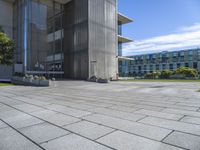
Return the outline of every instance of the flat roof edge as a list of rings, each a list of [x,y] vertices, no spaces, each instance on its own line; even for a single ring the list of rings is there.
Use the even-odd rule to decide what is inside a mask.
[[[120,35],[118,35],[118,41],[122,43],[127,43],[132,42],[134,41],[130,39],[122,36]]]
[[[118,13],[118,21],[119,21],[123,24],[125,24],[133,22],[134,21],[130,18],[120,13]]]

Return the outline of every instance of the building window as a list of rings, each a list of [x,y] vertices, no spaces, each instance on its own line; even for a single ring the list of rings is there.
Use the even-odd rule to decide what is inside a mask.
[[[122,43],[118,43],[118,56],[122,56]]]
[[[189,56],[189,61],[192,61],[193,60],[193,56]]]
[[[181,64],[179,63],[177,63],[177,68],[180,68],[181,66]]]
[[[193,62],[193,68],[196,69],[198,68],[197,62]]]
[[[167,69],[166,68],[166,64],[163,64],[162,67],[163,70]]]
[[[189,51],[189,55],[193,55],[193,51]]]
[[[119,20],[118,25],[118,35],[122,35],[122,25],[120,24],[122,24]]]
[[[175,69],[173,68],[173,64],[170,64],[170,70],[171,70]]]
[[[177,53],[175,51],[173,54],[173,57],[176,57],[177,55]]]
[[[157,70],[161,69],[159,68],[159,64],[156,65],[156,70]]]
[[[184,56],[184,52],[180,52],[180,56]]]

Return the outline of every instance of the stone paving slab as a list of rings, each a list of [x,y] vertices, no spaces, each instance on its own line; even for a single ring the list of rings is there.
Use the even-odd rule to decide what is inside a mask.
[[[151,105],[153,106],[149,105],[140,104],[136,105],[133,107],[137,108],[151,110],[157,111],[161,111],[166,107],[157,106],[155,106]]]
[[[2,101],[4,105],[5,104],[12,106],[23,104],[24,104],[24,102],[13,99],[13,96],[11,100],[11,98],[7,98],[2,100],[0,100],[1,103]]]
[[[62,136],[69,134],[69,132],[65,130],[59,128],[50,124],[46,123],[42,123],[40,124],[39,124],[32,126],[20,129],[19,131],[23,133],[23,134],[27,136],[31,139],[37,143],[42,143],[59,137]]]
[[[140,108],[129,107],[117,105],[118,106],[113,106],[108,108],[111,109],[127,112],[133,112],[140,109]]]
[[[115,117],[128,120],[135,121],[139,120],[145,117],[145,115],[140,114],[136,114],[125,112],[114,110],[106,108],[93,108],[95,109],[90,109],[90,111],[95,112],[97,113],[106,115]]]
[[[56,125],[60,126],[64,126],[65,125],[74,123],[79,121],[81,120],[70,116],[68,116],[60,113],[56,113],[58,114],[55,114],[51,116],[44,118],[43,117],[44,120]]]
[[[30,113],[31,112],[39,111],[44,110],[43,108],[39,107],[29,104],[22,104],[18,105],[12,106],[22,111]]]
[[[168,136],[164,141],[166,143],[175,145],[181,147],[192,150],[200,150],[200,137],[198,136],[196,136],[192,135],[179,132],[174,132]]]
[[[91,114],[90,112],[85,111],[81,110],[68,107],[60,105],[53,104],[51,105],[45,106],[46,108],[52,110],[63,113],[69,115],[76,117],[80,117],[85,116]]]
[[[111,149],[99,144],[86,139],[82,137],[78,136],[74,134],[70,134],[70,135],[65,136],[48,142],[41,145],[43,147],[47,150],[111,150]]]
[[[62,126],[73,123],[80,121],[80,119],[70,116],[59,113],[54,111],[48,110],[43,110],[45,111],[40,111],[31,113],[32,115],[37,116],[37,117],[49,122],[56,125],[61,126]]]
[[[134,135],[126,133],[119,131],[115,131],[117,132],[112,133],[109,135],[101,138],[97,140],[99,142],[106,145],[114,148],[118,150],[181,150],[183,149],[179,148],[165,144],[155,141],[144,138]]]
[[[160,141],[172,131],[173,130],[161,128],[153,126],[146,125],[139,123],[121,119],[97,114],[93,114],[95,115],[91,115],[83,118],[89,121],[96,122],[96,123],[111,127],[117,129],[118,129],[131,133],[146,137],[152,139]]]
[[[5,119],[3,120],[11,126],[17,129],[20,128],[22,128],[30,126],[37,124],[44,122],[43,121],[31,116],[26,114],[21,114],[23,115],[19,115]]]
[[[50,110],[46,110],[48,109],[40,111],[32,112],[30,114],[39,118],[44,119],[48,118],[58,113],[59,112],[57,112]]]
[[[83,150],[109,149],[136,150],[165,150],[190,149],[199,150],[200,124],[199,125],[200,111],[200,93],[196,92],[200,87],[200,83],[179,83],[133,82],[112,82],[109,84],[99,84],[82,81],[55,81],[51,87],[26,87],[20,86],[0,87],[0,119],[7,124],[0,122],[0,149],[7,150],[34,150],[40,149],[41,144],[45,149],[60,150]]]
[[[4,129],[0,129],[0,150],[42,150],[42,149],[33,143],[17,132],[11,128],[2,128]]]
[[[24,115],[24,113],[20,111],[13,109],[12,110],[6,111],[1,112],[0,115],[0,119],[4,119],[2,120],[12,118],[16,116],[23,115]]]
[[[189,110],[194,111],[198,110],[198,107],[188,106],[182,106],[169,104],[164,103],[166,104],[160,103],[158,103],[146,102],[141,103],[143,104],[152,106],[165,107],[176,109]]]
[[[20,97],[15,98],[22,101],[23,101],[23,102],[35,105],[42,106],[48,105],[52,103],[51,100],[48,100],[47,102],[46,98],[45,98],[41,96],[38,98],[39,97],[35,98],[34,96],[30,98],[26,97],[18,96]],[[40,101],[39,99],[40,97]]]
[[[7,125],[5,123],[0,120],[0,129],[3,128],[7,127]]]
[[[79,102],[79,104],[70,102],[62,101],[58,101],[57,104],[66,106],[71,107],[77,109],[77,108],[83,110],[87,110],[95,107],[93,106],[84,104],[80,104]]]
[[[163,118],[166,119],[178,120],[182,118],[184,115],[180,115],[174,114],[166,113],[155,111],[148,110],[142,109],[134,112],[135,113],[142,114],[150,116]]]
[[[200,103],[196,103],[186,102],[179,102],[175,104],[181,106],[186,106],[199,107],[200,109]]]
[[[159,118],[149,117],[146,118],[140,121],[139,122],[151,125],[153,125],[161,127],[179,131],[193,134],[198,135],[200,135],[200,125],[191,124],[178,121],[167,120]]]
[[[171,113],[185,115],[197,117],[200,117],[200,112],[194,111],[181,110],[168,108],[166,109],[164,109],[163,112]]]
[[[89,122],[85,121],[81,121],[81,122],[76,123],[69,125],[68,125],[63,128],[65,128],[71,131],[81,135],[90,139],[94,140],[105,135],[114,131],[114,129],[110,128],[104,126]]]
[[[2,104],[0,107],[0,113],[11,110],[12,110],[14,109],[10,107]]]
[[[200,118],[194,117],[186,116],[180,120],[183,122],[190,123],[196,124],[199,124],[200,126]]]

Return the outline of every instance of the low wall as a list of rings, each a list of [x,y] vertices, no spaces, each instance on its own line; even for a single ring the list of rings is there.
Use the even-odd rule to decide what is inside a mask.
[[[0,65],[0,81],[11,81],[12,73],[12,66],[4,65]]]

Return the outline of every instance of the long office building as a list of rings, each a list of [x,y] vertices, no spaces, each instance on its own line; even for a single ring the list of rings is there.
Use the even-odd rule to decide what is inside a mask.
[[[117,6],[117,0],[0,0],[0,26],[2,26],[4,31],[13,39],[15,43],[14,66],[14,72],[21,72],[26,73],[52,76],[56,77],[80,79],[87,79],[93,76],[106,79],[116,79],[118,75],[118,46],[128,39],[118,36],[118,29],[120,29],[121,25],[127,22],[128,18],[118,13]]]
[[[200,49],[196,48],[198,49],[190,49],[186,50],[174,51],[171,52],[165,51],[157,53],[148,54],[131,56],[127,57],[130,58],[134,59],[132,60],[125,60],[121,62],[122,64],[122,71],[120,72],[120,76],[142,76],[148,73],[155,71],[171,70],[174,71],[178,68],[181,67],[188,67],[196,69],[200,72]]]

